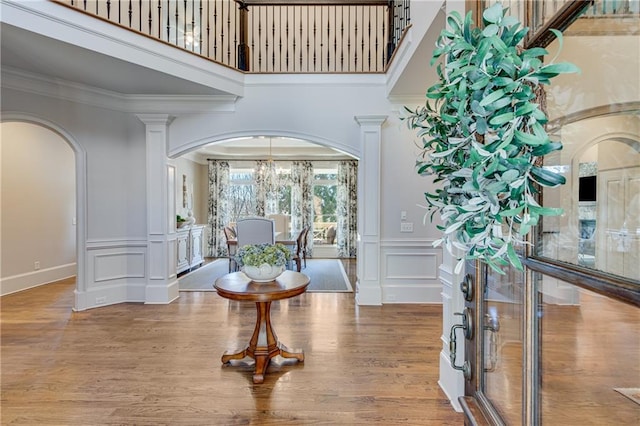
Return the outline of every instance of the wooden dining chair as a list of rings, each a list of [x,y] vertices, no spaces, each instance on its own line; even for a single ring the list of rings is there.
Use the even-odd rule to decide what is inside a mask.
[[[304,264],[305,269],[306,267],[307,256],[308,250],[308,236],[311,229],[311,227],[307,226],[304,231],[304,235],[302,249],[302,253]]]
[[[235,232],[230,226],[224,226],[224,233],[227,245],[229,260],[229,273],[234,272],[238,270],[238,267],[234,257],[236,253],[237,244],[232,244],[232,240],[236,238]]]
[[[305,237],[308,231],[308,227],[304,227],[300,232],[296,240],[296,245],[295,250],[292,254],[291,259],[292,262],[295,262],[296,266],[297,272],[300,272],[302,268],[302,260],[304,256],[304,251]]]

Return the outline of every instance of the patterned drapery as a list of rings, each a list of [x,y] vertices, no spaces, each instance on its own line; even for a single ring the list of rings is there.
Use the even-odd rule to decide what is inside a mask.
[[[291,209],[291,230],[298,232],[308,225],[310,228],[309,235],[312,236],[313,232],[314,211],[313,206],[313,164],[309,161],[293,161],[291,169],[291,190],[292,194]],[[313,247],[313,237],[307,239],[307,255],[312,257]]]
[[[255,216],[265,217],[265,210],[267,195],[267,185],[268,183],[265,178],[267,174],[268,162],[264,160],[257,160],[255,163],[254,173],[254,177],[256,188],[256,209]]]
[[[208,160],[208,167],[209,188],[208,227],[209,231],[207,249],[207,255],[213,257],[224,257],[228,255],[226,242],[224,234],[224,227],[230,220],[228,201],[229,181],[229,165],[228,161]]]
[[[339,161],[337,178],[338,182],[337,195],[337,233],[336,233],[338,257],[345,258],[356,258],[357,252],[357,161],[353,160]]]

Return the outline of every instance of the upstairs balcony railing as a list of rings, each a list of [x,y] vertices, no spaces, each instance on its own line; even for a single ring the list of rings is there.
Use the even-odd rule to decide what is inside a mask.
[[[300,1],[256,0],[252,1],[222,0],[51,0],[58,3],[197,54],[224,65],[250,73],[379,73],[384,71],[410,23],[410,0],[328,0]]]

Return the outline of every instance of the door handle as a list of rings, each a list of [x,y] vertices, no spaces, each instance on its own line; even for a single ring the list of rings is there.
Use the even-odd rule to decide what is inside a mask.
[[[473,336],[473,322],[471,314],[471,309],[465,307],[462,313],[455,313],[453,314],[462,316],[462,324],[455,324],[451,327],[449,345],[451,368],[462,371],[466,380],[471,380],[471,365],[466,359],[462,365],[456,365],[457,339],[456,330],[461,329],[463,330],[465,338],[470,340]]]

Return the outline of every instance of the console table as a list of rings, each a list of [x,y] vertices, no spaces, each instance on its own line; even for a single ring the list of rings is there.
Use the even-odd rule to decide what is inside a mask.
[[[177,268],[176,273],[180,273],[198,266],[204,262],[203,249],[203,230],[206,225],[193,225],[182,228],[176,229],[176,240],[177,244],[176,249],[177,256],[176,263]]]
[[[273,281],[265,283],[258,283],[251,280],[243,272],[237,272],[222,276],[215,281],[214,287],[220,296],[231,300],[242,301],[252,301],[256,303],[257,315],[255,328],[249,344],[244,350],[233,353],[226,352],[221,359],[223,364],[229,363],[233,360],[239,360],[249,357],[255,359],[255,369],[253,377],[253,383],[263,383],[266,370],[271,359],[278,355],[284,358],[291,358],[300,362],[304,362],[304,354],[302,350],[290,350],[278,340],[271,324],[270,313],[271,302],[297,296],[304,293],[310,281],[309,277],[297,272],[286,270]]]

